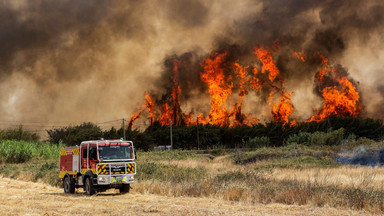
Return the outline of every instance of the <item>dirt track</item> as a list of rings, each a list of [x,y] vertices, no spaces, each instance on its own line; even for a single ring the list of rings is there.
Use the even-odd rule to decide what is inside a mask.
[[[75,195],[68,195],[64,194],[62,189],[49,186],[45,184],[21,181],[0,177],[0,209],[1,215],[364,215],[364,212],[357,212],[349,210],[338,210],[330,208],[316,208],[308,206],[297,206],[277,204],[270,204],[266,205],[260,204],[247,205],[243,203],[225,201],[207,198],[172,197],[168,197],[149,194],[139,194],[134,192],[124,195],[116,194],[114,189],[91,197],[84,195],[82,189],[78,189]]]

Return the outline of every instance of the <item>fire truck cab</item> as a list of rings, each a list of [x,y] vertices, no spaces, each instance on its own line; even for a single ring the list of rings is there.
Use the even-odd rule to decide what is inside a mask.
[[[87,195],[91,195],[97,192],[102,192],[112,188],[120,189],[120,193],[128,193],[130,189],[130,184],[134,182],[134,176],[136,173],[135,152],[132,141],[118,140],[98,140],[94,141],[87,141],[81,142],[80,146],[69,147],[61,149],[60,164],[60,177],[63,182],[64,193],[74,193],[76,188],[83,187]]]

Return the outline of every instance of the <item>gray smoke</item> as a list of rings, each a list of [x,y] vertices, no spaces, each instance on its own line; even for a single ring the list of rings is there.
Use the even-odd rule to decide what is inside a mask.
[[[358,146],[360,147],[355,148],[353,152],[351,152],[348,154],[344,154],[338,155],[335,160],[344,164],[360,165],[369,166],[377,166],[384,165],[384,148],[378,149],[367,149],[367,148],[363,146]]]
[[[381,83],[377,81],[383,78],[384,58],[383,45],[384,3],[380,1],[358,1],[272,0],[172,1],[138,1],[64,0],[60,1],[44,0],[35,1],[21,0],[7,1],[0,1],[0,112],[2,121],[80,122],[85,121],[96,122],[130,116],[144,101],[144,91],[148,91],[160,97],[169,90],[172,59],[177,58],[185,62],[180,71],[181,101],[184,110],[197,112],[209,110],[209,97],[206,85],[200,81],[201,61],[216,51],[230,50],[229,62],[237,59],[244,65],[259,65],[252,51],[256,45],[272,47],[277,39],[281,48],[273,57],[286,81],[286,91],[293,91],[292,100],[296,108],[295,117],[305,121],[323,102],[313,91],[315,75],[319,70],[320,60],[314,53],[319,51],[329,58],[332,65],[341,64],[355,80],[360,82],[358,87],[364,100],[365,115],[370,117],[383,116],[382,106]],[[245,111],[265,119],[267,102],[261,93],[249,92]],[[292,56],[293,51],[307,51],[307,63],[302,63]]]

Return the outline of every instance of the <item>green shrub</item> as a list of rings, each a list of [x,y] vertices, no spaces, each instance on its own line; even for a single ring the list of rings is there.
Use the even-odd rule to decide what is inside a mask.
[[[328,133],[320,132],[316,132],[312,134],[311,139],[311,145],[321,145],[319,146],[326,145],[339,145],[344,138],[344,136],[345,130],[342,128],[339,129]]]
[[[51,185],[59,185],[60,183],[60,179],[58,178],[59,174],[59,166],[58,162],[54,161],[56,162],[46,162],[39,167],[37,167],[34,171],[33,181],[38,181],[39,179],[43,179],[48,183]]]
[[[47,130],[47,132],[49,136],[49,142],[52,143],[58,144],[62,141],[65,145],[70,146],[79,145],[82,141],[93,140],[97,140],[101,138],[103,134],[103,133],[100,127],[94,124],[89,122],[90,123],[83,123],[80,125],[74,126],[70,126],[62,128]]]
[[[57,157],[53,159],[43,160],[33,160],[27,163],[5,163],[0,166],[0,175],[7,177],[26,180],[27,181],[41,181],[49,184],[53,186],[61,186],[62,182],[59,177],[59,158]]]
[[[24,130],[22,125],[21,125],[17,128],[10,128],[2,130],[0,130],[0,140],[15,140],[22,141],[20,140],[27,141],[37,141],[41,138],[40,137],[37,133],[29,132]]]
[[[290,145],[294,143],[301,144],[309,146],[314,145],[320,146],[329,145],[337,145],[341,144],[341,143],[344,138],[345,130],[342,128],[327,133],[318,131],[313,133],[304,132],[300,132],[297,134],[292,135],[287,139],[286,144]]]
[[[221,183],[225,183],[237,181],[244,181],[249,180],[247,177],[246,173],[245,173],[241,171],[231,171],[215,176],[215,182]]]
[[[285,142],[289,145],[290,144],[296,143],[297,144],[309,145],[311,142],[311,140],[312,134],[307,132],[301,132],[301,130],[298,134],[294,134],[288,137],[287,141]]]
[[[244,164],[258,162],[256,161],[270,160],[278,158],[286,159],[288,158],[304,156],[312,156],[316,158],[320,158],[325,157],[333,158],[339,151],[339,147],[335,146],[310,146],[293,143],[292,144],[280,147],[274,148],[270,147],[266,147],[260,148],[256,150],[247,152],[234,152],[228,157],[233,160],[237,164]]]
[[[243,147],[250,148],[255,148],[268,147],[270,145],[270,141],[269,137],[268,137],[262,136],[264,137],[259,137],[249,138],[249,140],[245,142],[243,142]]]
[[[43,142],[32,142],[20,141],[8,140],[0,141],[0,162],[15,163],[22,163],[34,159],[44,158],[45,159],[54,158],[58,158],[60,154],[60,150],[63,146],[62,144],[56,145]]]

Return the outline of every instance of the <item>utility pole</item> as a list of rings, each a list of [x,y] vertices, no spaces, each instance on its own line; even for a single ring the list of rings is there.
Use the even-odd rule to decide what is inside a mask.
[[[199,145],[200,144],[199,141],[199,119],[197,116],[197,138],[198,150],[200,150]]]
[[[172,120],[170,120],[170,138],[171,146],[171,150],[173,150],[173,143],[172,130]]]
[[[123,139],[126,140],[125,126],[125,122],[124,124],[125,119],[123,117],[122,121],[122,125],[123,135]]]

